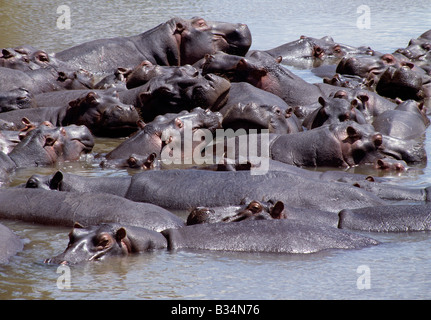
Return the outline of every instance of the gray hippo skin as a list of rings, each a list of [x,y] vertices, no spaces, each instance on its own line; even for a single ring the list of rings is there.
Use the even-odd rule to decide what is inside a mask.
[[[206,54],[221,51],[243,55],[247,52],[251,44],[251,35],[247,26],[243,24],[235,24],[206,21],[201,18],[184,19],[174,18],[139,35],[95,40],[65,50],[55,54],[55,58],[66,62],[73,67],[80,68],[96,73],[105,73],[114,72],[118,67],[133,68],[145,60],[149,60],[153,64],[176,66],[180,65],[191,64],[202,58]]]
[[[53,264],[76,264],[82,262],[89,261],[102,260],[110,256],[120,256],[159,249],[165,249],[167,246],[167,242],[163,235],[158,232],[148,229],[120,224],[104,224],[86,227],[76,223],[69,235],[69,244],[64,252],[52,258],[47,259],[43,262]]]
[[[19,237],[13,233],[10,229],[0,223],[0,265],[8,263],[10,258],[23,249],[23,244]]]
[[[396,232],[419,231],[427,231],[431,230],[431,222],[430,218],[431,214],[431,205],[426,204],[424,205],[393,205],[381,206],[349,210],[342,210],[339,214],[339,223],[338,227],[341,229],[346,229],[376,232]]]
[[[292,253],[300,254],[313,253],[329,249],[356,249],[378,244],[376,240],[340,230],[335,228],[314,225],[295,220],[252,220],[235,223],[221,223],[192,225],[177,229],[166,229],[162,233],[167,238],[169,250],[186,249],[233,251],[249,252]]]
[[[213,207],[238,204],[245,199],[256,199],[260,201],[268,201],[276,199],[294,207],[314,209],[337,212],[345,208],[357,208],[371,205],[382,205],[386,202],[372,194],[357,188],[340,183],[331,183],[308,179],[301,176],[282,172],[271,172],[261,175],[252,175],[247,171],[233,171],[221,172],[189,169],[191,170],[177,170],[147,171],[136,174],[132,177],[129,189],[124,197],[134,201],[152,203],[168,209],[188,209],[200,206]],[[172,197],[173,193],[177,197]]]
[[[72,124],[87,126],[93,134],[98,136],[117,137],[126,136],[134,132],[138,129],[137,122],[140,118],[138,113],[134,106],[122,103],[116,93],[116,92],[88,90],[69,90],[64,92],[59,92],[49,95],[54,96],[54,105],[58,99],[64,105],[56,106],[51,106],[21,110],[16,110],[0,114],[0,119],[14,123],[18,129],[22,129],[21,119],[25,117],[32,122],[39,122],[48,121],[57,126],[64,126]]]
[[[24,188],[0,189],[0,201],[2,205],[0,209],[0,217],[6,219],[14,219],[48,225],[72,227],[76,221],[87,225],[93,225],[101,223],[122,223],[134,226],[143,227],[152,230],[159,231],[169,228],[176,228],[184,225],[184,221],[167,210],[151,204],[133,202],[122,197],[107,194],[90,192],[83,193],[65,192],[59,192],[51,190],[32,189]]]

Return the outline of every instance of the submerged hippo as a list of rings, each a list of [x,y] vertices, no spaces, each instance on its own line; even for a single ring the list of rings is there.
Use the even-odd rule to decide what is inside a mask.
[[[9,259],[23,249],[23,243],[19,237],[12,231],[7,227],[1,224],[0,225],[0,265],[8,263]]]
[[[427,231],[431,230],[431,223],[430,219],[431,207],[429,204],[423,204],[419,205],[393,205],[381,206],[349,210],[342,210],[339,214],[339,228],[344,229],[358,230],[376,232],[396,232],[419,231]]]
[[[168,229],[162,232],[168,240],[168,249],[172,250],[185,249],[214,250],[252,252],[286,253],[313,253],[329,249],[350,249],[361,248],[378,244],[376,240],[352,233],[345,233],[336,228],[319,226],[296,220],[282,219],[284,220],[252,220],[235,223],[198,224],[176,229]]]
[[[72,227],[77,220],[86,225],[105,223],[121,223],[133,226],[137,226],[156,231],[184,226],[184,221],[169,211],[152,204],[134,202],[118,196],[103,193],[87,192],[59,192],[51,190],[24,188],[11,188],[0,190],[0,197],[2,205],[0,211],[0,218],[5,219],[11,219],[31,222],[40,224]]]
[[[306,254],[333,249],[357,249],[377,245],[378,241],[346,231],[330,227],[324,227],[293,220],[282,220],[278,221],[264,220],[253,220],[234,223],[220,223],[192,225],[176,229],[168,229],[158,233],[144,228],[132,227],[120,224],[105,224],[87,227],[76,224],[69,234],[69,244],[64,252],[52,258],[46,259],[44,263],[61,264],[74,264],[86,261],[102,260],[110,256],[120,256],[159,249],[177,250],[182,249],[251,252],[276,253]]]
[[[158,249],[165,249],[167,246],[167,241],[163,235],[155,231],[143,228],[130,226],[122,224],[104,224],[93,226],[85,227],[76,222],[73,228],[69,235],[69,242],[66,250],[62,253],[52,258],[45,259],[44,263],[57,264],[75,264],[80,262],[102,260],[110,256],[118,256],[125,255]]]
[[[44,122],[40,125],[27,133],[8,155],[10,159],[14,162],[17,167],[39,166],[52,165],[60,161],[77,160],[83,154],[91,152],[94,145],[94,139],[92,135],[85,126],[57,127],[48,122]]]
[[[274,204],[268,203],[269,204],[264,204],[258,201],[252,201],[246,205],[218,207],[211,208],[205,207],[195,207],[190,213],[187,218],[186,224],[190,225],[202,223],[231,222],[237,222],[247,220],[283,219],[287,217],[284,212],[284,203],[279,201]]]

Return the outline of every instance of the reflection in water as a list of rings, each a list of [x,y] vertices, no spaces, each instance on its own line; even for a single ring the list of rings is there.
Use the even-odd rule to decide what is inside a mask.
[[[33,224],[9,221],[1,221],[25,240],[24,250],[11,260],[11,264],[0,266],[0,299],[176,299],[367,299],[430,298],[431,276],[429,266],[431,241],[428,233],[371,235],[383,243],[378,246],[361,250],[341,251],[299,256],[216,252],[158,251],[125,258],[113,258],[109,261],[84,264],[71,267],[71,290],[59,290],[56,285],[58,277],[57,267],[43,264],[44,259],[60,253],[67,247],[69,229],[41,226]],[[371,29],[358,30],[357,25],[357,6],[364,4],[362,0],[340,4],[335,1],[298,1],[288,0],[268,2],[263,0],[249,1],[140,1],[49,1],[12,0],[1,2],[0,19],[0,48],[29,44],[53,53],[93,39],[139,34],[175,16],[187,18],[199,16],[212,20],[247,23],[253,35],[252,49],[269,49],[296,39],[301,35],[316,37],[330,36],[341,43],[357,46],[366,45],[383,52],[392,52],[426,31],[431,20],[429,1],[383,1],[370,3]],[[103,169],[93,162],[84,160],[77,163],[64,163],[52,168],[18,169],[12,185],[23,183],[33,173],[50,174],[58,170],[86,175],[128,175],[132,172],[110,169]],[[359,265],[369,265],[372,275],[371,290],[359,290],[356,286],[357,275],[356,270]],[[61,30],[56,27],[58,6],[67,4],[71,10],[71,29]],[[430,183],[429,166],[404,177],[401,181],[406,184]],[[95,154],[111,151],[120,141],[100,138],[96,143]],[[307,70],[293,70],[309,82],[319,82],[318,78]]]

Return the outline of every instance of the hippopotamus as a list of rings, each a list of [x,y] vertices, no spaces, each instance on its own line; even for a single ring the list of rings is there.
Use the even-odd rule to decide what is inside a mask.
[[[379,150],[382,144],[382,135],[376,132],[369,132],[368,128],[353,121],[347,121],[337,124],[327,125],[299,133],[276,135],[272,134],[270,145],[270,159],[277,160],[286,163],[304,167],[335,167],[346,168],[358,165],[358,164],[373,163],[376,158],[381,156]]]
[[[54,127],[50,122],[44,122],[36,128],[28,132],[22,139],[13,149],[8,156],[17,167],[40,166],[52,165],[60,161],[77,160],[83,154],[91,152],[94,145],[94,138],[85,126],[74,126],[69,128],[65,127]]]
[[[385,98],[381,96],[376,93],[366,89],[357,88],[353,89],[345,88],[341,88],[332,94],[330,94],[330,97],[344,99],[355,105],[355,108],[359,110],[364,116],[366,121],[370,123],[372,122],[373,117],[377,116],[382,113],[388,110],[392,110],[397,107],[397,103]]]
[[[120,223],[147,228],[151,230],[160,231],[169,228],[181,227],[186,225],[182,219],[170,212],[153,204],[133,202],[122,197],[104,193],[88,192],[59,192],[52,190],[25,188],[9,188],[0,190],[0,197],[2,205],[0,211],[0,218],[5,219],[10,219],[24,221],[46,225],[72,227],[76,221],[88,225],[104,223]]]
[[[37,50],[34,47],[28,46],[20,48],[3,48],[0,55],[0,67],[2,67],[19,70],[24,71],[33,70],[39,68],[39,66],[28,58],[29,54]]]
[[[82,193],[92,192],[105,193],[125,197],[126,194],[130,186],[131,180],[131,176],[105,177],[107,176],[93,177],[89,177],[57,171],[51,175],[45,175],[35,174],[30,177],[25,184],[17,186],[19,187],[32,188],[38,188],[48,190],[53,190],[69,192],[84,192]]]
[[[376,196],[357,188],[345,184],[324,182],[312,179],[307,179],[299,175],[285,172],[270,172],[260,175],[252,175],[246,171],[213,171],[189,169],[185,170],[176,170],[147,171],[141,172],[132,176],[129,188],[125,196],[129,200],[152,203],[170,209],[176,209],[181,210],[201,206],[213,207],[229,205],[236,205],[245,199],[257,199],[261,201],[268,201],[276,199],[297,208],[310,208],[328,211],[338,211],[342,208],[368,206],[370,202],[376,205],[386,203]],[[177,197],[171,196],[174,191]],[[340,204],[339,198],[344,199]]]
[[[255,102],[251,102],[246,104],[238,103],[231,106],[224,113],[222,125],[224,129],[231,129],[235,130],[242,129],[248,130],[253,129],[259,130],[263,129],[267,129],[269,133],[286,134],[288,133],[301,132],[303,129],[300,121],[294,113],[292,107],[282,110],[278,105],[271,105],[259,104]]]
[[[147,124],[141,123],[141,129],[135,134],[120,144],[114,149],[105,155],[106,160],[123,159],[128,159],[132,155],[147,159],[153,153],[155,158],[160,159],[161,153],[167,142],[172,143],[177,143],[181,145],[185,143],[184,139],[192,139],[192,133],[199,129],[206,129],[213,134],[215,130],[221,128],[222,116],[218,112],[214,112],[200,108],[195,108],[189,112],[185,110],[179,113],[171,113],[157,116],[154,120]],[[199,146],[194,143],[190,145],[192,151]],[[173,139],[181,139],[181,141],[170,141]],[[184,146],[182,152],[186,151]],[[188,133],[190,137],[186,136]]]
[[[410,205],[403,204],[401,205],[397,205],[393,205],[379,206],[373,207],[350,210],[342,210],[339,214],[339,228],[374,232],[397,232],[420,231],[427,231],[431,230],[431,226],[429,217],[431,208],[430,204]]]
[[[230,205],[237,205],[243,201],[254,199],[265,202],[269,202],[275,199],[296,208],[306,208],[334,212],[338,213],[341,209],[386,204],[385,201],[370,193],[359,188],[338,182],[313,179],[308,176],[290,172],[270,171],[261,175],[252,175],[247,171],[219,171],[188,169],[171,169],[158,171],[150,170],[136,173],[132,176],[122,177],[87,177],[74,174],[57,174],[53,176],[32,176],[31,187],[56,189],[61,191],[74,192],[102,192],[122,196],[130,200],[139,202],[152,203],[170,210],[188,210],[195,207],[216,207]],[[176,196],[172,197],[173,192]]]
[[[65,63],[57,59],[52,55],[43,50],[34,47],[29,45],[24,45],[19,47],[11,48],[4,48],[1,53],[0,60],[0,66],[23,71],[34,70],[42,68],[52,67],[59,68],[68,68],[69,66]]]
[[[342,57],[362,54],[365,55],[374,53],[369,47],[359,47],[357,48],[343,44],[335,43],[332,37],[326,36],[319,39],[305,36],[301,36],[298,40],[292,41],[271,49],[264,51],[274,57],[282,56],[283,63],[301,68],[310,68],[329,63],[332,64],[338,62]]]
[[[393,110],[388,110],[374,118],[372,124],[376,130],[383,134],[404,140],[415,139],[419,138],[423,136],[430,121],[421,109],[424,106],[412,100],[408,100],[400,104]]]
[[[406,48],[401,48],[396,50],[395,53],[399,53],[406,57],[410,60],[415,62],[420,62],[429,63],[431,56],[429,53],[431,50],[431,30],[428,30],[421,35],[416,39],[411,39],[408,44]]]
[[[34,70],[24,71],[8,68],[0,67],[0,87],[2,91],[8,91],[20,88],[23,88],[34,94],[59,90],[82,89],[87,89],[92,88],[94,80],[92,75],[85,71],[79,70],[59,70],[53,67],[42,68]]]
[[[417,72],[411,69],[411,66],[396,67],[390,66],[381,75],[375,87],[376,92],[382,96],[394,99],[398,98],[403,100],[412,99],[419,101],[429,96],[427,89],[431,81],[431,76]]]
[[[315,85],[307,82],[284,67],[280,65],[280,59],[275,59],[270,55],[262,51],[252,51],[245,57],[232,57],[228,55],[221,54],[213,55],[207,55],[205,61],[202,66],[204,72],[212,72],[219,74],[227,75],[232,81],[249,83],[256,87],[269,92],[278,96],[289,105],[293,107],[315,103],[322,94],[326,95]]]
[[[106,89],[110,89],[112,88],[118,91],[122,91],[127,89],[127,77],[131,74],[132,70],[132,69],[125,68],[119,67],[113,73],[106,76],[98,82],[92,87],[95,89],[99,89],[103,90]]]
[[[371,56],[349,57],[343,58],[338,64],[336,69],[336,73],[343,74],[351,75],[355,75],[364,78],[372,78],[377,80],[386,70],[390,66],[395,66],[400,67],[406,64],[398,59],[392,54],[376,54]]]
[[[186,224],[189,225],[204,223],[229,222],[237,222],[247,220],[283,219],[287,217],[284,212],[284,203],[278,200],[275,204],[269,203],[264,203],[254,200],[245,205],[217,207],[212,208],[206,207],[197,207],[192,209],[187,218]]]
[[[0,92],[0,112],[5,112],[13,110],[33,108],[37,106],[33,99],[33,94],[27,90],[23,88],[17,88],[12,90],[4,92]]]
[[[168,229],[158,233],[144,228],[134,227],[118,224],[105,224],[87,227],[76,224],[69,234],[69,244],[64,252],[52,258],[46,259],[44,263],[61,264],[75,264],[86,261],[102,260],[110,256],[125,256],[129,254],[164,249],[174,251],[182,249],[251,252],[275,253],[306,254],[331,249],[358,249],[380,244],[376,240],[347,231],[331,227],[325,227],[294,220],[273,221],[267,220],[253,220],[233,223],[198,224],[175,229]]]
[[[57,126],[66,126],[72,124],[87,126],[94,135],[98,136],[117,137],[126,136],[134,132],[138,129],[137,123],[140,119],[138,112],[133,105],[127,105],[121,102],[116,92],[94,91],[92,90],[88,91],[84,91],[72,92],[73,95],[81,95],[77,98],[72,100],[68,100],[68,106],[48,107],[44,107],[22,110],[16,110],[0,114],[0,119],[14,123],[20,129],[22,126],[21,122],[22,118],[26,117],[32,122],[38,122],[49,121]],[[60,98],[62,94],[54,99]],[[68,94],[65,94],[66,99]]]
[[[355,107],[357,106],[356,99],[349,103],[346,99],[332,98],[327,98],[319,97],[318,101],[320,106],[311,113],[306,116],[302,122],[302,124],[305,128],[310,129],[316,128],[325,125],[335,124],[346,121],[350,120],[358,122],[360,124],[366,124],[367,122],[364,116],[360,110]]]
[[[178,67],[170,67],[171,71],[152,78],[144,85],[124,91],[119,92],[119,96],[122,102],[127,104],[131,104],[140,110],[142,119],[146,122],[152,121],[157,115],[161,115],[167,113],[177,113],[183,110],[191,110],[197,107],[217,111],[225,102],[229,93],[230,85],[229,81],[221,77],[211,74],[202,75],[201,71],[189,65]]]
[[[7,227],[1,224],[0,225],[0,264],[7,264],[11,257],[15,255],[23,249],[23,243],[21,239],[12,231]]]
[[[192,225],[181,228],[164,230],[162,233],[167,239],[169,250],[189,249],[227,251],[257,252],[280,253],[295,253],[300,254],[313,253],[329,249],[353,249],[366,247],[379,244],[376,240],[350,232],[331,227],[320,226],[296,220],[284,219],[280,220],[251,220],[234,223],[217,223]]]
[[[103,260],[110,256],[123,256],[136,253],[151,251],[158,249],[167,249],[167,240],[161,233],[143,228],[117,223],[103,224],[86,227],[77,222],[69,234],[69,242],[67,247],[64,252],[51,258],[45,259],[44,263],[55,264],[75,264],[86,261],[96,261]]]
[[[208,21],[198,17],[190,19],[184,19],[175,17],[141,34],[132,36],[93,40],[65,50],[55,54],[55,58],[66,62],[71,66],[84,69],[94,73],[109,73],[115,71],[118,67],[133,68],[146,59],[153,64],[173,66],[192,64],[201,58],[206,54],[218,51],[244,55],[251,45],[251,34],[246,24],[237,24]]]

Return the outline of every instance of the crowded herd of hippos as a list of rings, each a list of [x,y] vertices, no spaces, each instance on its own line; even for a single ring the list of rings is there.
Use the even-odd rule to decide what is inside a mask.
[[[429,186],[411,187],[393,183],[385,176],[349,172],[348,168],[367,167],[377,171],[400,172],[426,165],[425,134],[429,124],[428,111],[431,106],[431,29],[391,53],[378,52],[369,47],[355,47],[335,42],[330,36],[315,38],[304,36],[269,50],[251,50],[252,36],[246,24],[210,21],[200,18],[173,18],[139,35],[94,40],[54,53],[27,45],[2,49],[0,58],[0,219],[71,228],[67,249],[40,260],[53,264],[73,264],[156,250],[206,250],[260,252],[279,254],[307,254],[324,250],[359,249],[380,244],[372,236],[374,232],[410,232],[431,230]],[[11,181],[19,168],[52,167],[57,164],[78,161],[88,154],[89,159],[104,168],[119,169],[134,168],[133,174],[114,176],[87,176],[59,171],[50,175],[32,174],[24,184],[12,185]],[[22,240],[10,228],[0,224],[0,263],[7,263],[24,248]],[[120,139],[118,145],[106,153],[94,153],[95,140],[103,137]],[[308,69],[323,80],[319,83],[309,83],[294,73],[291,68]],[[255,141],[258,153],[245,153],[238,152],[244,144],[251,146]],[[183,149],[174,146],[190,146],[194,158],[190,161]],[[216,133],[229,131],[235,134],[215,140]],[[164,161],[164,156],[181,164],[176,166]],[[187,212],[187,219],[176,213],[181,210]],[[256,170],[265,163],[265,171]]]

